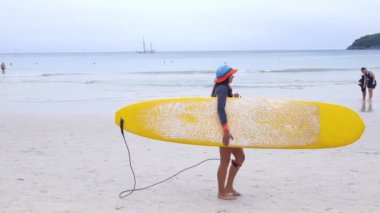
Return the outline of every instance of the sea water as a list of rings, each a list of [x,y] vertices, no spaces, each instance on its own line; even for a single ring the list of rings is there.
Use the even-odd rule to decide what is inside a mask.
[[[0,110],[11,110],[49,112],[101,112],[112,113],[125,105],[143,100],[175,97],[210,96],[217,67],[226,64],[238,69],[231,87],[243,97],[290,99],[320,101],[341,104],[357,109],[361,107],[361,94],[358,82],[361,75],[360,68],[365,66],[380,76],[380,51],[372,50],[349,51],[345,50],[320,50],[318,51],[265,51],[171,52],[159,52],[151,54],[141,54],[133,52],[101,53],[22,53],[0,54],[0,63],[4,62],[7,66],[6,73],[0,75]],[[375,90],[373,108],[376,109],[377,90]]]

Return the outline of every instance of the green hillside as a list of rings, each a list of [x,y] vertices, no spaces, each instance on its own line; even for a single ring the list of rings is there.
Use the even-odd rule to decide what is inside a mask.
[[[352,45],[351,45],[347,48],[348,50],[363,49],[380,49],[380,33],[376,33],[378,34],[367,35],[355,40]]]

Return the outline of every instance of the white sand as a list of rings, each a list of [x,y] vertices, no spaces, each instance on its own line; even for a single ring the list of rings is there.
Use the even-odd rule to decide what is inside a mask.
[[[113,123],[113,115],[98,115],[84,114],[78,115],[42,114],[38,113],[24,114],[17,112],[2,112],[0,116],[0,212],[183,212],[348,212],[380,212],[380,117],[377,112],[361,113],[367,125],[365,133],[359,141],[351,146],[325,150],[262,150],[246,149],[246,161],[237,177],[235,188],[244,195],[236,201],[224,201],[216,199],[216,179],[217,161],[209,162],[184,173],[165,183],[144,191],[136,192],[127,198],[121,199],[117,196],[122,190],[132,187],[132,176],[128,166],[127,152],[118,128]],[[188,166],[207,158],[218,157],[218,148],[185,145],[159,142],[127,134],[139,188],[161,180]]]

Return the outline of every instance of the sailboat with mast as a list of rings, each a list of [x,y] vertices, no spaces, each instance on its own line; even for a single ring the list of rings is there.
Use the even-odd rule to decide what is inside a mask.
[[[137,53],[142,54],[155,53],[155,52],[152,47],[152,43],[150,43],[150,50],[146,50],[145,43],[145,38],[143,35],[143,39],[142,43],[143,47],[142,51],[136,51]]]

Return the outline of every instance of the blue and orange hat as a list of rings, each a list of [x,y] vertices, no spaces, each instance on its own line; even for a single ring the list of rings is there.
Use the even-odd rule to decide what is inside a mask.
[[[239,70],[229,67],[231,66],[224,65],[220,67],[216,70],[216,76],[215,83],[219,83],[224,81],[232,75],[236,73]]]

